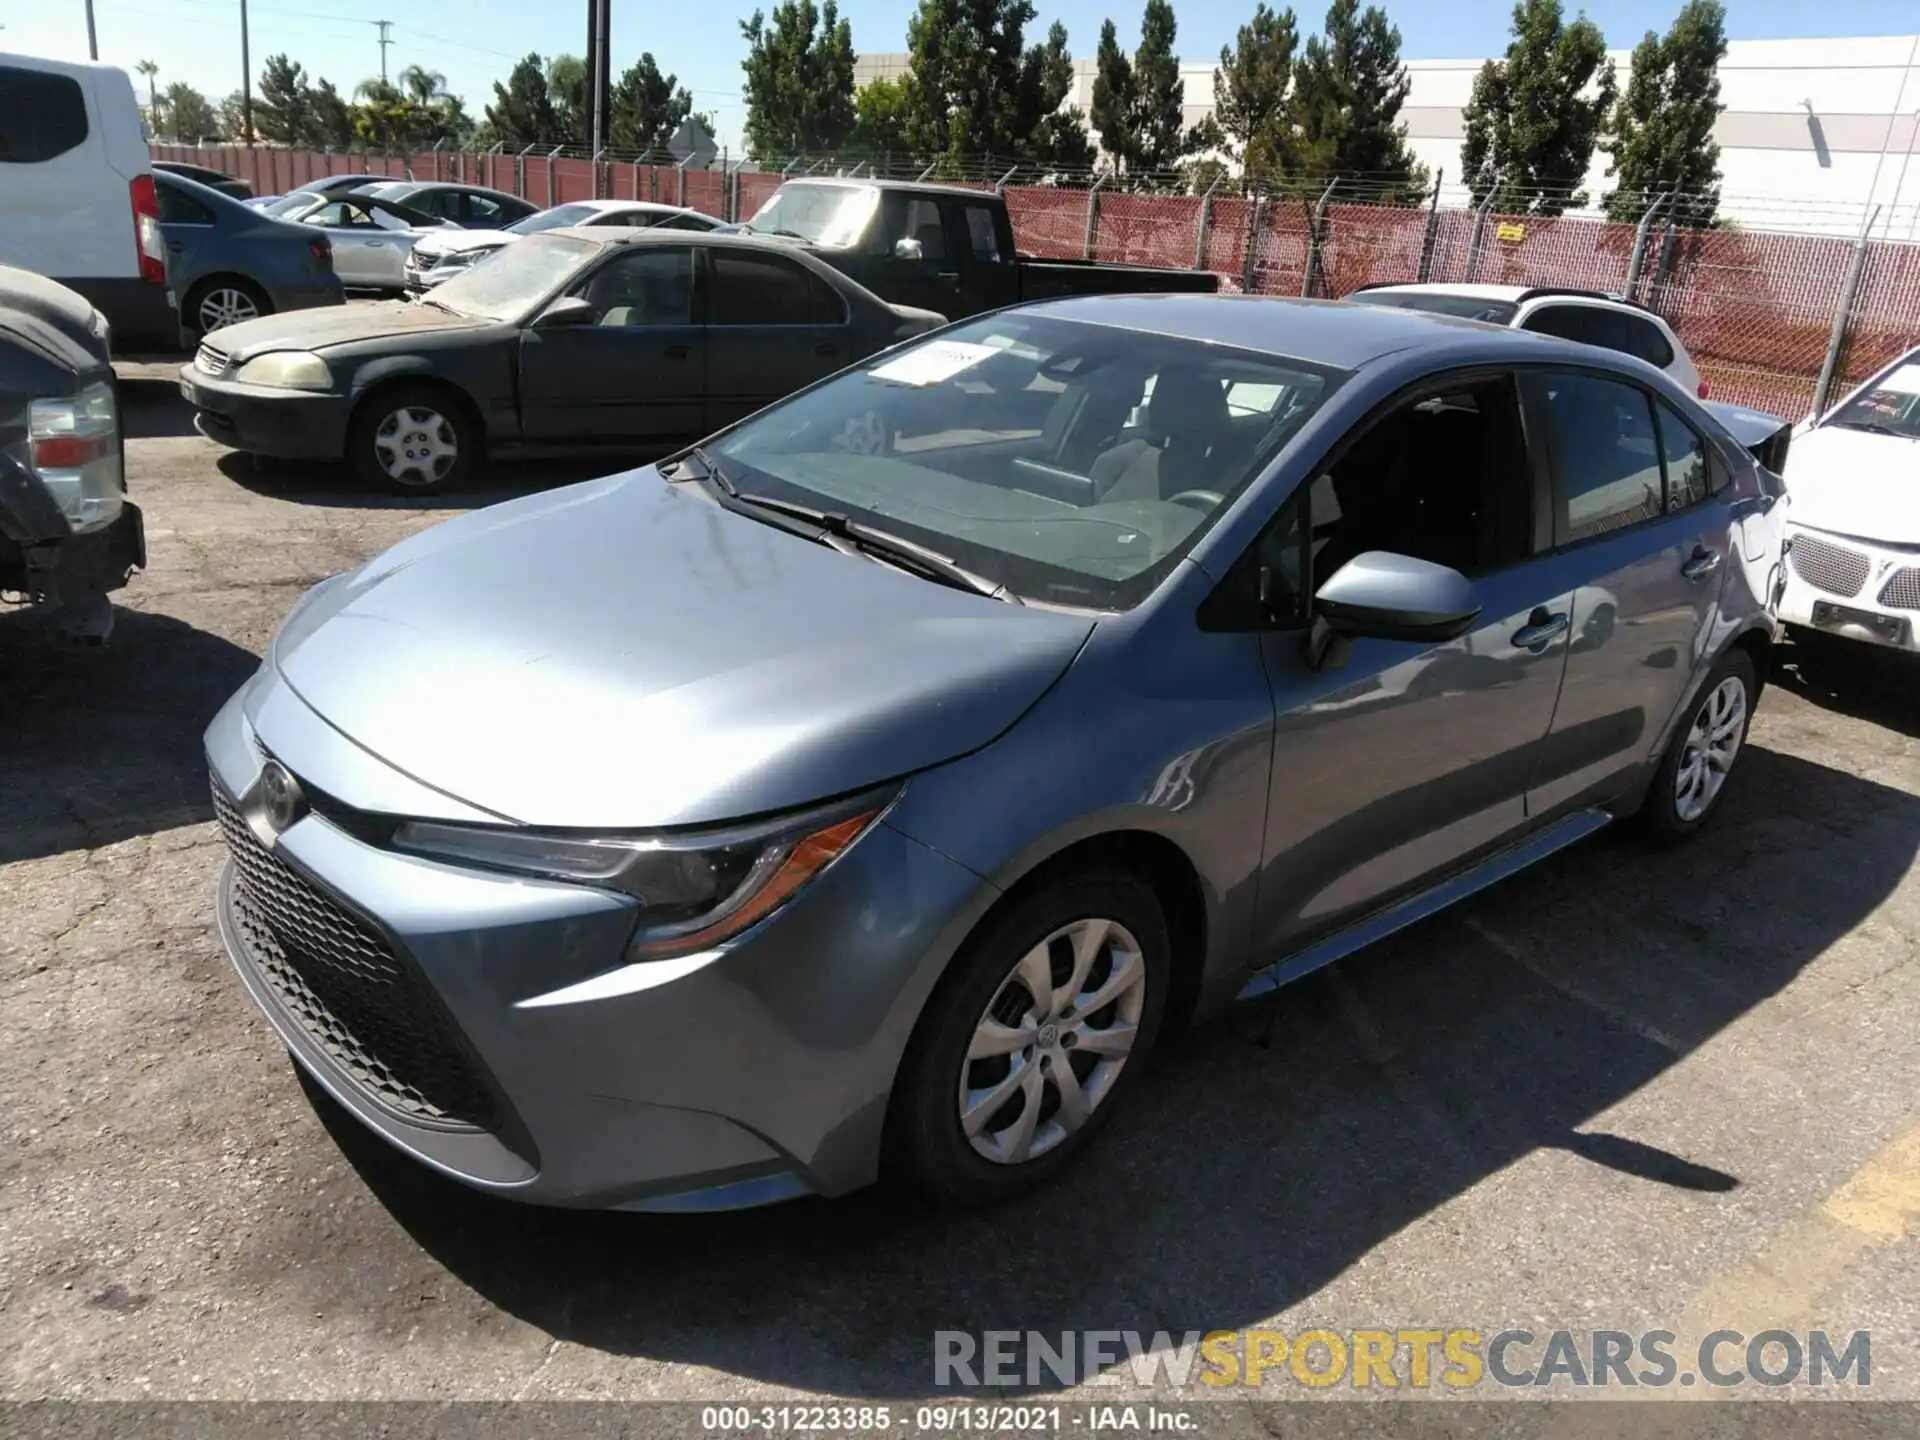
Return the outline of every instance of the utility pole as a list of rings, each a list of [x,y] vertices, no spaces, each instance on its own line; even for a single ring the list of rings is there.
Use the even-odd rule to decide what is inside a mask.
[[[610,53],[609,49],[611,0],[588,0],[588,29],[586,53],[586,84],[585,107],[589,129],[589,154],[596,154],[607,145],[610,126],[609,102],[610,92]]]
[[[242,124],[244,143],[250,148],[254,142],[254,132],[251,101],[251,74],[249,40],[247,0],[240,0],[240,27],[242,58]]]
[[[90,59],[97,62],[99,57],[98,53],[93,0],[86,0],[85,9]]]
[[[379,33],[378,43],[381,55],[381,79],[384,87],[388,82],[388,62],[387,51],[392,42],[389,33],[392,22],[388,20],[379,20],[372,22],[378,27]]]

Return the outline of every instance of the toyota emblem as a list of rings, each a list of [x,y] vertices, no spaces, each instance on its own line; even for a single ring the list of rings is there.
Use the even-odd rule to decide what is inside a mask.
[[[268,761],[262,771],[259,784],[265,818],[275,832],[283,832],[301,818],[306,808],[305,797],[296,779],[278,761]]]

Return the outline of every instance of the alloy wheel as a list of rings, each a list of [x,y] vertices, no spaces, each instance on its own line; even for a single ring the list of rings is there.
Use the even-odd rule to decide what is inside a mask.
[[[1675,778],[1675,811],[1681,820],[1690,823],[1702,817],[1713,804],[1725,782],[1744,737],[1748,706],[1746,686],[1738,675],[1728,675],[1707,695],[1696,712],[1684,745]]]
[[[1026,952],[1008,973],[978,1021],[958,1081],[958,1111],[963,1131],[975,1153],[996,1164],[1015,1165],[1043,1155],[1081,1128],[1112,1091],[1137,1038],[1147,992],[1145,959],[1133,934],[1115,920],[1091,917],[1064,925]]]
[[[245,291],[235,287],[223,286],[211,290],[202,298],[198,311],[198,320],[203,334],[259,317],[261,312],[255,300]]]
[[[457,434],[447,418],[430,407],[410,404],[389,412],[374,432],[373,443],[377,460],[385,474],[397,484],[417,488],[430,487],[442,482],[460,458]]]

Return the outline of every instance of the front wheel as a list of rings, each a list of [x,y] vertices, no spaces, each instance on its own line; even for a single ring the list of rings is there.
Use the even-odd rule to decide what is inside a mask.
[[[462,402],[438,386],[405,385],[371,395],[356,411],[347,438],[349,460],[357,476],[370,486],[405,495],[435,494],[454,488],[471,472],[479,445],[478,431]]]
[[[1734,650],[1719,662],[1694,700],[1692,712],[1673,737],[1654,780],[1642,816],[1652,835],[1665,842],[1685,839],[1704,825],[1717,804],[1746,737],[1758,686],[1754,662],[1744,650]]]
[[[968,943],[930,1002],[912,1039],[893,1102],[889,1158],[920,1190],[942,1203],[969,1207],[1003,1200],[1043,1182],[1070,1163],[1113,1112],[1122,1094],[1136,1081],[1157,1033],[1168,987],[1170,950],[1164,914],[1151,889],[1132,874],[1086,873],[1033,892],[993,920]]]

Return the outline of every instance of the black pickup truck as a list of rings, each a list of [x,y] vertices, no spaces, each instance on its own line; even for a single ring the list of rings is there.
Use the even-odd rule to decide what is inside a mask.
[[[1017,253],[1005,200],[996,192],[951,186],[840,179],[804,179],[785,182],[743,227],[748,233],[800,244],[889,302],[936,311],[953,320],[1023,301],[1100,293],[1213,293],[1219,278],[1211,272],[1025,258]]]

